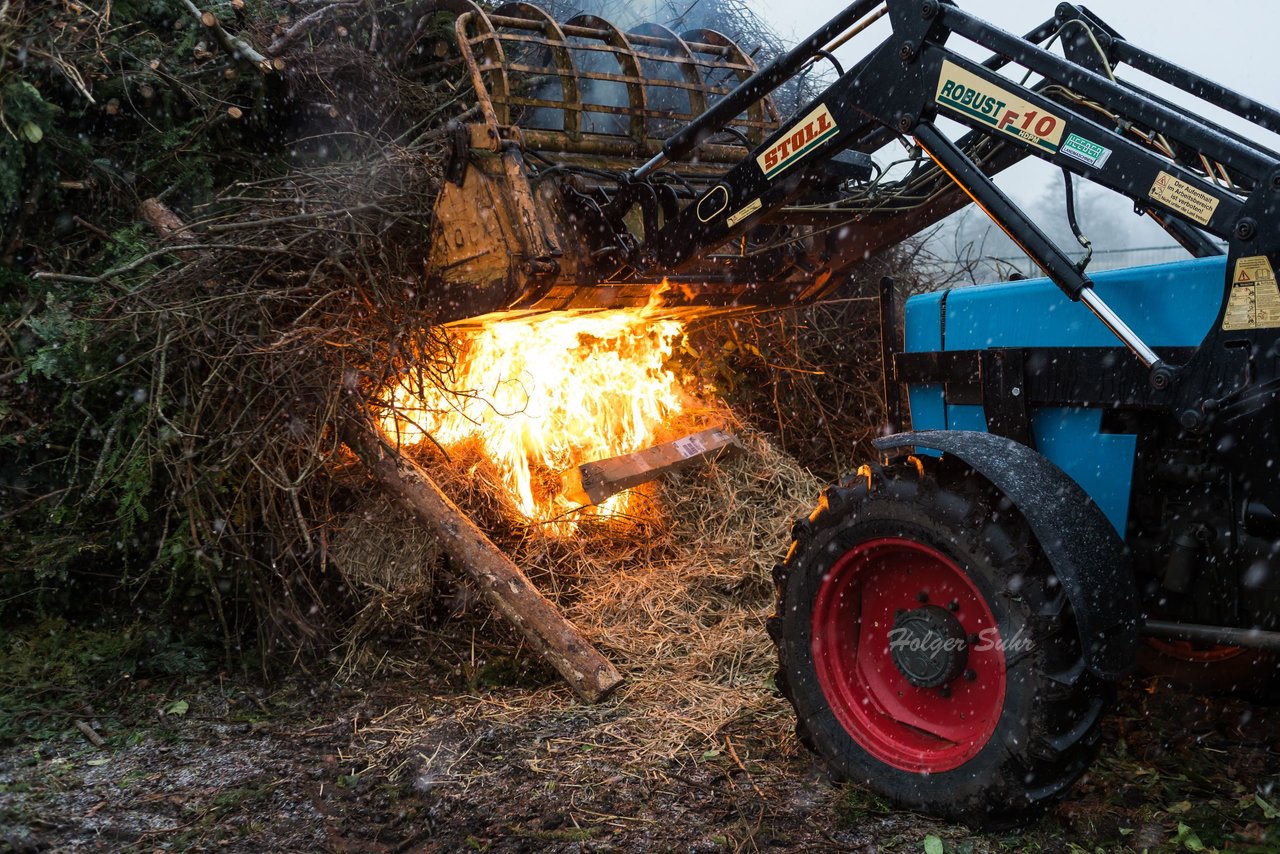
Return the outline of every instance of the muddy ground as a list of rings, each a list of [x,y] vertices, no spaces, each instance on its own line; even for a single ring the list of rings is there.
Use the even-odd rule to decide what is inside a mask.
[[[788,732],[787,708],[779,698],[740,716],[712,739],[698,738],[671,755],[648,754],[623,727],[611,738],[609,723],[629,712],[620,702],[584,707],[537,667],[518,662],[483,674],[424,660],[415,674],[403,651],[391,675],[335,678],[316,668],[272,685],[213,671],[152,677],[133,660],[127,667],[94,652],[51,675],[47,661],[18,673],[12,652],[41,653],[10,638],[0,726],[0,851],[333,851],[337,852],[698,851],[1002,851],[1280,850],[1280,710],[1241,701],[1173,693],[1137,679],[1122,691],[1120,710],[1107,724],[1105,748],[1092,773],[1048,817],[1019,831],[987,835],[891,808],[863,790],[835,785]]]

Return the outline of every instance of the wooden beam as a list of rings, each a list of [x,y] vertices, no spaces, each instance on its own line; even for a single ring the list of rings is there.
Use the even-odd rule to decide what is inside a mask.
[[[584,463],[561,474],[562,494],[570,500],[584,505],[601,503],[612,495],[672,472],[715,458],[728,448],[737,446],[736,438],[722,427],[717,426],[673,441],[653,446],[630,454]]]
[[[589,702],[598,702],[622,682],[621,674],[529,580],[526,576],[440,489],[427,472],[392,449],[365,418],[351,418],[343,425],[342,440],[360,459],[376,480],[434,534],[444,549],[474,579],[487,601],[519,630],[530,646],[555,668],[581,698]]]

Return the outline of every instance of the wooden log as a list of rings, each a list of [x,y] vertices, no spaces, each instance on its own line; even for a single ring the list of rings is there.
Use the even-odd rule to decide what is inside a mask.
[[[144,200],[140,203],[138,211],[139,215],[162,241],[173,244],[193,244],[199,239],[182,220],[156,196]],[[190,262],[196,258],[197,254],[191,251],[177,251],[173,254],[183,261]]]
[[[150,226],[156,235],[163,240],[181,242],[194,242],[197,238],[187,225],[166,205],[159,198],[151,197],[142,201],[139,206],[139,214]]]
[[[534,587],[526,576],[440,489],[425,471],[390,448],[366,419],[347,419],[342,430],[342,440],[360,459],[375,479],[435,535],[442,546],[477,583],[484,598],[519,630],[528,643],[565,678],[578,696],[591,703],[601,700],[623,680],[616,668],[580,634],[576,627]]]

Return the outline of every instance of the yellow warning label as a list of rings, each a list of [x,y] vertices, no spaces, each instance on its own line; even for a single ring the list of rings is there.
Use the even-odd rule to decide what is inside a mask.
[[[762,208],[762,199],[758,197],[726,219],[726,225],[731,228]]]
[[[1207,225],[1219,204],[1219,199],[1209,193],[1205,192],[1167,172],[1160,171],[1149,193],[1150,198],[1177,212],[1182,214],[1203,225]]]
[[[1274,271],[1267,256],[1245,256],[1236,261],[1232,288],[1222,326],[1226,331],[1265,328],[1280,328],[1280,292]]]

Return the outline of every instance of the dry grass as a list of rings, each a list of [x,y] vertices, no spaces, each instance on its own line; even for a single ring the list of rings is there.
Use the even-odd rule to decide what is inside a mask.
[[[791,721],[771,682],[777,660],[763,624],[774,606],[770,567],[785,552],[791,520],[809,512],[820,488],[817,480],[759,432],[737,425],[741,448],[709,464],[671,475],[641,490],[630,516],[585,520],[573,537],[553,537],[520,522],[496,485],[496,477],[471,448],[446,459],[436,449],[413,452],[457,502],[466,509],[624,674],[626,682],[603,704],[583,709],[559,681],[535,690],[485,692],[471,698],[465,717],[479,725],[510,723],[558,708],[581,719],[575,736],[594,748],[623,752],[636,761],[671,759],[724,748],[723,732],[729,724],[749,718],[780,737]],[[402,524],[388,508],[376,508],[362,517],[380,519],[335,552],[348,580],[372,595],[368,627],[409,612],[397,607],[438,588],[428,540],[393,529]],[[417,728],[403,723],[407,712],[391,715],[403,726],[382,728],[387,761],[400,761]],[[475,661],[492,651],[493,629],[488,620],[475,630],[462,657]],[[364,671],[389,664],[359,642],[348,649],[347,667]],[[732,420],[727,412],[702,412],[697,420]],[[416,665],[403,661],[399,666],[412,673]]]
[[[434,594],[441,553],[436,541],[418,525],[407,512],[385,496],[373,494],[335,524],[329,556],[341,570],[344,578],[355,591],[362,606],[348,631],[351,640],[364,637],[386,626],[412,620]]]
[[[765,707],[776,659],[763,625],[774,600],[769,569],[785,550],[789,525],[796,516],[807,514],[817,494],[818,482],[758,433],[745,432],[741,453],[701,470],[690,471],[659,483],[653,503],[666,511],[668,524],[655,543],[656,559],[640,562],[601,558],[588,537],[577,554],[582,580],[578,598],[567,608],[570,616],[621,668],[628,679],[617,695],[634,720],[623,729],[644,752],[671,756],[692,742],[712,741],[724,725],[746,711]]]

